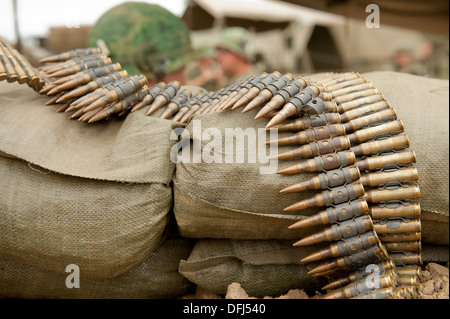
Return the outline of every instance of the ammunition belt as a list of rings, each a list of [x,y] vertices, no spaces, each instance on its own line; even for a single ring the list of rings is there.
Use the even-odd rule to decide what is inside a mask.
[[[293,246],[310,245],[328,241],[330,246],[304,258],[303,262],[322,262],[309,271],[309,275],[330,277],[330,283],[322,288],[329,291],[324,298],[416,298],[421,267],[421,232],[418,175],[414,165],[416,158],[401,122],[385,97],[366,79],[357,73],[348,73],[317,82],[305,78],[277,72],[255,75],[217,91],[193,96],[189,90],[180,90],[179,82],[161,83],[148,87],[146,76],[129,77],[118,63],[114,64],[96,48],[74,50],[43,59],[42,63],[49,63],[38,70],[31,67],[27,61],[0,38],[0,80],[26,82],[38,92],[52,97],[46,104],[64,103],[56,112],[76,111],[71,117],[91,123],[117,115],[122,116],[148,106],[147,116],[166,106],[160,116],[184,123],[198,114],[245,107],[243,113],[261,107],[255,118],[270,118],[266,128],[275,128],[282,132],[293,132],[293,135],[268,142],[283,145],[293,145],[291,150],[275,155],[278,160],[298,158],[297,164],[278,170],[278,174],[295,174],[303,172],[316,172],[318,176],[284,188],[281,192],[298,192],[308,189],[317,191],[316,196],[287,206],[286,211],[317,207],[319,212],[311,217],[299,220],[289,228],[296,228],[323,225],[323,230],[299,240]]]
[[[332,243],[329,247],[304,258],[304,262],[328,259],[309,271],[310,275],[332,278],[331,282],[323,288],[330,290],[323,298],[414,298],[417,294],[417,285],[421,262],[421,234],[418,176],[414,163],[416,159],[402,124],[384,96],[365,79],[357,73],[351,73],[314,84],[321,89],[316,104],[322,104],[324,98],[335,104],[332,112],[322,107],[322,112],[306,107],[299,112],[300,118],[277,126],[282,131],[297,131],[295,135],[275,141],[284,145],[304,144],[298,148],[277,155],[280,160],[299,157],[310,164],[282,169],[279,173],[297,173],[303,171],[316,171],[319,176],[288,187],[281,192],[293,192],[308,189],[315,189],[323,191],[314,197],[291,205],[284,210],[297,210],[320,205],[324,209],[317,214],[293,224],[290,228],[327,225],[323,231],[304,238],[295,243],[296,246],[309,245],[325,241]],[[370,283],[374,277],[369,266],[387,262],[390,268],[376,266],[378,283]],[[342,271],[347,271],[347,275],[342,276]]]

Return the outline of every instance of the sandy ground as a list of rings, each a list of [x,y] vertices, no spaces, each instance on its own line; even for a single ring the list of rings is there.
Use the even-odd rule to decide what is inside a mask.
[[[418,287],[418,299],[449,299],[449,265],[442,265],[435,263],[429,263],[422,268],[422,275]],[[226,295],[220,295],[206,290],[198,286],[196,288],[195,294],[186,295],[182,298],[189,299],[257,299],[248,295],[239,283],[233,283],[228,286],[228,289]],[[320,295],[313,296],[309,296],[302,290],[294,289],[289,291],[285,294],[280,296],[267,296],[263,299],[321,299]]]

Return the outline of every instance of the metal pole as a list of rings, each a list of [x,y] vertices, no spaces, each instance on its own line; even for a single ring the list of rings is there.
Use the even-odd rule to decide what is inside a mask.
[[[13,7],[14,23],[14,27],[16,39],[16,49],[20,52],[22,52],[22,44],[19,29],[18,10],[17,11],[18,5],[17,0],[12,0]]]

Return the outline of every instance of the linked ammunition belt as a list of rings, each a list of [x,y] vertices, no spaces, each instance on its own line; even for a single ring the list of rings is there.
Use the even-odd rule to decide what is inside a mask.
[[[421,233],[418,174],[414,164],[416,159],[401,121],[384,96],[366,79],[357,73],[341,74],[324,81],[315,82],[289,73],[282,75],[278,72],[255,75],[217,91],[194,95],[188,90],[181,90],[177,81],[148,86],[146,76],[130,76],[96,48],[80,49],[49,57],[40,61],[47,64],[38,70],[32,67],[2,39],[0,50],[0,80],[26,82],[41,93],[52,97],[46,104],[62,104],[56,112],[74,112],[70,117],[90,123],[133,112],[148,106],[147,117],[164,107],[161,117],[185,123],[195,115],[243,107],[243,113],[260,107],[255,118],[270,118],[266,128],[286,132],[293,132],[291,136],[280,138],[268,144],[292,145],[292,150],[274,155],[272,159],[284,160],[298,158],[297,164],[279,169],[278,174],[318,173],[315,177],[284,188],[281,193],[315,190],[317,195],[286,207],[284,211],[295,211],[310,208],[318,209],[317,214],[296,222],[289,228],[299,228],[323,226],[323,230],[299,240],[293,246],[311,245],[326,242],[330,245],[304,258],[304,263],[320,263],[308,271],[311,276],[325,276],[331,280],[323,289],[328,291],[324,298],[416,298],[421,268]],[[13,67],[19,65],[26,68],[14,71]],[[34,70],[38,80],[32,77]]]

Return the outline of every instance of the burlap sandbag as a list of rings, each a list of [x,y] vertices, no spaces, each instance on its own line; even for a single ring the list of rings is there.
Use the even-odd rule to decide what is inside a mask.
[[[181,233],[185,236],[199,238],[265,239],[270,238],[282,239],[303,237],[308,232],[312,232],[317,229],[301,231],[286,229],[294,220],[315,213],[319,209],[307,209],[296,214],[283,212],[284,207],[317,193],[309,192],[289,194],[279,194],[280,189],[311,177],[315,174],[280,175],[274,174],[261,175],[260,168],[269,164],[259,162],[258,156],[256,163],[225,163],[225,129],[254,129],[265,128],[268,119],[253,120],[257,110],[242,114],[239,109],[218,113],[201,115],[196,118],[200,133],[195,134],[195,124],[192,120],[187,127],[192,140],[191,145],[198,141],[202,153],[214,140],[216,135],[201,137],[208,130],[218,129],[223,138],[218,149],[214,150],[219,163],[193,162],[195,147],[191,152],[191,161],[178,162],[174,184],[174,210]],[[423,240],[432,243],[448,243],[448,81],[431,79],[393,72],[372,72],[363,75],[386,97],[404,124],[406,133],[410,138],[412,148],[417,154],[417,166],[420,175],[421,201],[423,212]],[[245,141],[243,152],[246,157],[252,148],[258,147]],[[284,168],[298,161],[279,161],[278,168]],[[309,78],[316,79],[324,79],[321,74]],[[291,148],[280,147],[278,152]],[[285,136],[286,132],[278,135]]]
[[[172,205],[172,190],[170,186],[175,165],[169,159],[170,148],[174,142],[169,137],[174,126],[173,122],[133,113],[124,120],[113,120],[91,125],[68,119],[68,114],[55,113],[56,106],[43,106],[49,98],[39,95],[26,86],[0,82],[0,151],[4,156],[0,156],[0,258],[27,264],[63,274],[67,264],[77,264],[86,277],[105,278],[117,276],[144,262],[159,243],[169,218],[168,214]]]
[[[238,110],[197,116],[187,127],[191,140],[190,157],[186,155],[186,147],[180,150],[174,182],[174,213],[182,236],[198,238],[266,239],[286,239],[299,238],[312,230],[289,230],[288,227],[301,217],[318,211],[314,209],[308,209],[302,212],[284,213],[282,209],[297,201],[311,196],[313,192],[307,192],[292,194],[279,194],[282,188],[312,176],[312,174],[286,175],[282,176],[275,174],[277,169],[291,165],[296,161],[284,161],[274,165],[264,161],[264,157],[257,154],[262,150],[267,156],[265,141],[271,140],[270,133],[264,133],[264,128],[267,123],[267,119],[254,120],[256,111],[243,114]],[[242,144],[234,137],[226,132],[248,130],[249,137],[245,137]],[[217,147],[212,153],[217,158],[210,163],[206,150],[213,143],[217,143]],[[225,150],[229,135],[233,140],[234,153],[232,158]],[[207,137],[207,132],[215,132],[216,137]],[[280,146],[275,154],[289,148]],[[269,174],[264,174],[270,170],[271,165],[276,168]],[[196,163],[199,153],[201,151],[201,161]],[[248,154],[257,156],[249,159]],[[258,136],[258,129],[264,134]],[[201,147],[196,149],[195,143]],[[281,133],[277,136],[286,136]]]
[[[126,299],[171,298],[178,297],[186,293],[192,284],[178,272],[179,261],[188,257],[193,245],[191,240],[178,238],[165,240],[142,264],[115,278],[96,279],[84,278],[84,274],[80,270],[79,288],[67,288],[66,279],[72,285],[75,281],[71,278],[67,279],[72,273],[61,274],[40,268],[27,265],[23,263],[0,259],[0,296],[10,298],[68,298],[73,299],[77,298],[88,299]]]
[[[203,239],[197,241],[188,259],[180,261],[179,272],[192,282],[206,289],[219,294],[226,294],[228,285],[234,282],[239,282],[248,294],[255,297],[278,296],[290,289],[304,289],[305,291],[314,290],[326,284],[326,280],[308,275],[307,271],[317,263],[307,266],[300,263],[301,259],[314,251],[318,247],[292,247],[292,241],[286,240],[240,240],[218,239]]]

